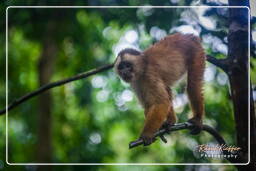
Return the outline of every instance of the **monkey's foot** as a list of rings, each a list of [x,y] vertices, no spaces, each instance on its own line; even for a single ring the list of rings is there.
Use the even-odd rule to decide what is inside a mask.
[[[200,133],[202,129],[202,120],[200,118],[194,117],[190,119],[187,121],[191,123],[195,126],[191,129],[190,134],[195,135]]]
[[[153,137],[151,137],[142,135],[141,134],[140,139],[144,140],[143,141],[144,146],[147,146],[154,142],[156,139]]]

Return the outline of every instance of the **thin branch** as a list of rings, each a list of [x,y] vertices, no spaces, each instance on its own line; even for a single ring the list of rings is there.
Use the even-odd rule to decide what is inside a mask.
[[[17,99],[16,99],[8,105],[7,109],[8,111],[27,100],[39,94],[44,92],[49,89],[65,84],[73,81],[82,79],[100,72],[106,71],[107,70],[113,68],[114,64],[108,64],[92,70],[82,73],[79,74],[69,78],[51,83],[45,85],[32,92],[25,95]],[[227,61],[224,59],[217,59],[209,55],[207,55],[207,60],[211,63],[221,68],[225,71],[226,71],[227,67]],[[1,110],[0,111],[0,115],[2,115],[6,113],[6,108]]]
[[[170,126],[168,129],[166,128],[161,129],[157,132],[156,132],[154,136],[155,138],[160,137],[160,138],[166,134],[170,134],[171,132],[186,129],[191,129],[195,126],[194,125],[188,122],[184,122],[186,123],[180,123]],[[219,144],[226,144],[225,140],[219,134],[215,129],[207,125],[203,125],[203,130],[206,131],[212,135],[213,135],[216,140],[217,140]],[[130,149],[136,147],[140,145],[143,145],[143,140],[141,139],[134,141],[129,144],[129,147]]]
[[[228,60],[226,59],[218,59],[210,55],[206,55],[206,57],[207,61],[215,65],[220,68],[224,71],[227,72],[228,66]]]
[[[108,64],[95,69],[93,69],[89,71],[81,73],[72,77],[67,78],[62,80],[50,83],[43,86],[34,91],[23,96],[15,100],[11,103],[10,103],[8,107],[8,111],[20,104],[29,99],[39,94],[44,92],[49,89],[68,83],[73,81],[78,80],[85,78],[86,78],[97,73],[105,71],[111,69],[113,66],[113,64]],[[2,115],[6,113],[6,108],[1,110],[0,111],[0,115]]]
[[[161,137],[159,138],[166,143],[167,141],[164,136],[166,134],[170,134],[171,132],[186,129],[193,129],[194,127],[195,126],[191,123],[187,122],[183,123],[179,123],[174,125],[172,125],[167,128],[160,129],[158,132],[156,132],[154,136],[155,140],[157,140],[157,137]],[[207,125],[203,125],[203,126],[202,130],[206,131],[214,137],[220,146],[225,146],[227,145],[223,137],[213,128]],[[238,163],[238,162],[242,163],[243,162],[243,158],[242,160],[240,153],[237,153],[238,157],[236,158],[226,158],[229,162],[234,163]],[[143,140],[141,139],[137,139],[139,140],[134,141],[129,144],[129,149],[136,147],[140,145],[143,145]],[[231,153],[226,150],[223,150],[223,154],[226,155],[231,155]],[[232,155],[234,155],[233,153]]]

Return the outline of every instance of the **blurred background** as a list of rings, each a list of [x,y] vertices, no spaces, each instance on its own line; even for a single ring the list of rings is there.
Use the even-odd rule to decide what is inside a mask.
[[[201,37],[205,52],[218,58],[225,58],[227,54],[228,8],[149,8],[8,8],[8,101],[11,102],[15,99],[49,82],[57,81],[106,64],[113,63],[118,52],[124,48],[131,47],[143,50],[167,35],[177,32],[186,33],[192,33]],[[129,85],[119,80],[112,69],[81,80],[75,81],[53,89],[39,96],[32,98],[9,112],[8,127],[8,163],[28,163],[39,162],[60,163],[210,163],[215,162],[228,163],[224,159],[200,158],[194,151],[196,146],[200,144],[216,144],[215,138],[204,132],[197,136],[190,136],[187,130],[174,132],[167,137],[168,143],[164,143],[159,140],[146,148],[142,146],[129,150],[128,146],[129,142],[137,139],[143,126],[144,118],[143,111]],[[207,62],[204,80],[204,90],[206,114],[204,122],[215,128],[225,139],[228,145],[236,144],[233,110],[229,89],[228,77],[222,70]],[[174,89],[174,107],[180,122],[187,121],[191,114],[185,89],[186,81],[181,81]],[[0,103],[1,109],[5,107],[5,49],[0,48]],[[0,152],[0,169],[5,167],[5,117],[1,116],[0,121]],[[251,57],[251,75],[254,92],[256,96],[256,59]],[[198,5],[197,1],[183,1],[171,0],[164,5]],[[1,48],[5,46],[5,20],[2,16],[0,39]],[[210,169],[209,166],[178,166],[176,170]],[[101,170],[111,170],[128,169],[129,166],[110,166],[96,167]],[[147,166],[146,170],[162,170],[175,169],[171,166]],[[6,6],[23,4],[21,0],[19,3],[1,4],[1,14],[4,15]],[[59,166],[58,170],[77,170],[82,169],[74,166]],[[13,167],[14,170],[35,170],[36,166]],[[228,2],[224,0],[216,1],[201,1],[200,4],[215,3],[219,5]],[[233,170],[234,166],[212,166],[212,169],[228,169]],[[256,25],[252,24],[252,39],[256,42]],[[105,5],[98,1],[89,1],[87,5]],[[121,3],[117,5],[139,5],[130,0],[129,4]],[[153,1],[148,1],[145,5],[160,5]],[[140,166],[132,166],[133,170],[140,170]],[[95,166],[87,166],[87,169],[95,169]]]

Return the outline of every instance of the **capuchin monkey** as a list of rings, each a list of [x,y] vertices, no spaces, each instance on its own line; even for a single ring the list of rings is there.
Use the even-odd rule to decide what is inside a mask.
[[[193,123],[195,127],[191,130],[191,134],[198,134],[202,128],[202,118],[204,114],[204,109],[202,89],[202,85],[206,58],[199,38],[191,34],[185,34],[175,33],[177,34],[170,35],[161,40],[150,47],[143,52],[129,48],[122,50],[118,55],[114,65],[115,71],[125,82],[130,83],[136,94],[138,99],[145,110],[145,122],[144,127],[140,136],[144,143],[144,145],[150,145],[154,140],[154,134],[162,127],[175,124],[176,120],[176,116],[174,112],[172,101],[172,93],[170,87],[174,85],[174,83],[181,79],[184,74],[187,73],[187,92],[190,102],[193,114],[193,117],[188,122]]]

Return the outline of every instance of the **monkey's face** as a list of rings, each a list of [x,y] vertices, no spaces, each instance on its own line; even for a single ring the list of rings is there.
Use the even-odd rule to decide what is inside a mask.
[[[134,76],[134,70],[133,63],[130,61],[121,61],[117,63],[115,67],[118,74],[123,80],[127,82],[131,82],[133,80]]]
[[[140,69],[141,67],[139,63],[140,63],[141,57],[141,52],[138,51],[134,49],[128,48],[126,49],[125,49],[120,52],[119,53],[116,61],[114,67],[116,72],[121,78],[122,79],[127,82],[131,82],[135,80],[140,74]]]

